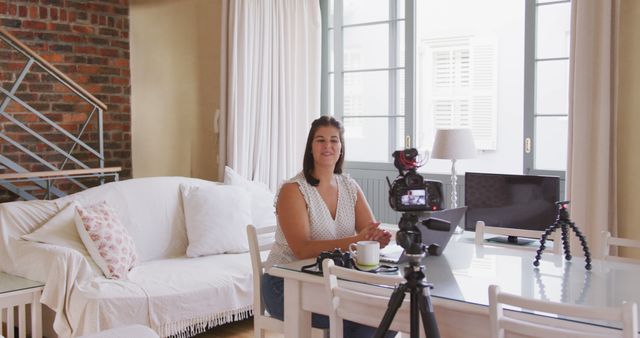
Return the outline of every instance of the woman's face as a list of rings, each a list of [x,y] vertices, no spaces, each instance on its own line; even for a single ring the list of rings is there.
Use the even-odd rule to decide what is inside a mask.
[[[339,130],[332,126],[322,126],[317,129],[314,135],[312,145],[312,152],[314,160],[316,166],[334,166],[340,157],[342,145],[340,141]]]

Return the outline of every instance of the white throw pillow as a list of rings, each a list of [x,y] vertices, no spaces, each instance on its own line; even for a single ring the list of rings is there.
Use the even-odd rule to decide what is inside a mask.
[[[187,247],[187,256],[194,257],[227,253],[239,253],[249,251],[249,245],[247,241],[246,225],[251,223],[251,197],[247,191],[241,188],[227,185],[195,186],[180,185],[180,190],[182,194],[182,201],[184,208],[184,215],[189,243]]]
[[[85,255],[89,255],[76,229],[75,222],[75,209],[78,204],[74,201],[71,201],[55,215],[39,228],[29,234],[20,237],[25,240],[39,242],[71,248]]]
[[[107,278],[114,279],[127,279],[127,273],[135,264],[137,260],[137,254],[135,245],[127,230],[122,223],[114,209],[104,201],[86,207],[76,206],[75,222],[78,233],[88,252]]]
[[[275,196],[268,187],[268,186],[260,182],[247,180],[232,169],[225,166],[225,170],[224,183],[229,185],[242,187],[250,193],[252,202],[252,208],[251,210],[253,225],[259,227],[274,225],[277,223],[274,204]]]

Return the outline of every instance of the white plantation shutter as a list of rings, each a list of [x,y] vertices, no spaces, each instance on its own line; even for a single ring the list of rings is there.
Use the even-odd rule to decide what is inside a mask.
[[[483,38],[475,38],[471,40],[471,81],[472,85],[471,104],[472,118],[470,127],[471,127],[477,149],[490,150],[495,150],[497,142],[497,51],[495,39]]]
[[[435,128],[471,127],[477,148],[483,150],[495,150],[497,141],[497,102],[496,45],[495,40],[466,37],[456,38],[434,39],[426,42],[432,61],[432,81],[430,99],[431,114]]]

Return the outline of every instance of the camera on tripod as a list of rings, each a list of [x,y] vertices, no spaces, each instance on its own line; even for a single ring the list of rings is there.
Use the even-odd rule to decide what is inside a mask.
[[[388,307],[373,338],[381,338],[386,334],[395,315],[402,303],[406,293],[411,294],[411,328],[410,337],[415,338],[419,337],[418,327],[421,319],[426,336],[430,338],[440,338],[439,331],[430,298],[430,290],[433,286],[425,281],[426,276],[421,261],[426,252],[432,255],[436,255],[438,247],[435,243],[427,247],[423,244],[421,232],[417,225],[419,223],[429,229],[437,231],[451,231],[451,222],[439,219],[431,218],[431,211],[443,210],[442,183],[434,181],[427,181],[415,171],[423,164],[417,162],[418,151],[412,148],[393,152],[394,164],[399,171],[399,175],[392,184],[387,177],[389,185],[389,203],[392,209],[403,213],[398,224],[399,229],[396,235],[396,241],[398,245],[404,248],[404,253],[409,260],[409,264],[404,269],[406,283],[401,284],[395,289],[390,298]]]
[[[398,211],[433,211],[442,210],[444,206],[442,195],[442,183],[437,181],[427,181],[419,174],[415,171],[422,165],[417,162],[418,151],[414,148],[395,151],[392,155],[394,158],[394,165],[399,170],[399,175],[392,183],[387,179],[390,188],[389,195],[389,203],[392,209]]]
[[[444,206],[442,187],[442,183],[435,181],[427,181],[415,171],[423,164],[417,162],[418,152],[414,147],[408,149],[395,151],[392,155],[394,159],[394,164],[400,174],[392,183],[387,179],[390,188],[389,193],[389,203],[392,209],[403,213],[398,225],[399,229],[396,235],[396,242],[405,249],[405,252],[410,259],[418,261],[425,251],[425,247],[422,242],[421,233],[416,224],[420,223],[430,229],[438,231],[446,231],[450,230],[450,224],[444,221],[430,218],[430,212],[442,210]],[[427,252],[433,255],[437,250],[437,245],[429,245]]]

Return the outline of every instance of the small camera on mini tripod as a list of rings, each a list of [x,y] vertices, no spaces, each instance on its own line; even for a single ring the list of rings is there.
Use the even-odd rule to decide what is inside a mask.
[[[559,229],[561,230],[561,237],[566,261],[572,259],[570,251],[569,237],[570,233],[569,230],[572,230],[576,235],[580,241],[585,258],[585,267],[587,270],[591,270],[591,258],[586,238],[570,219],[569,216],[568,206],[571,201],[560,201],[555,203],[558,209],[557,220],[547,228],[541,237],[540,242],[540,246],[535,257],[533,264],[536,268],[539,266],[542,253],[546,247],[545,244],[548,237],[555,231]],[[554,243],[554,245],[560,245],[560,243]]]

